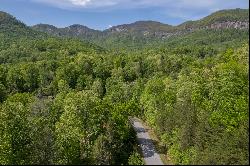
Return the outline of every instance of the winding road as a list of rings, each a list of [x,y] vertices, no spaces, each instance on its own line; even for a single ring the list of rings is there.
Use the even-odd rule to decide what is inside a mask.
[[[135,118],[131,118],[129,119],[133,127],[136,132],[137,140],[141,148],[145,163],[145,165],[164,165],[161,159],[159,154],[156,151],[152,140],[149,135],[149,134],[145,128],[143,126],[139,120]]]

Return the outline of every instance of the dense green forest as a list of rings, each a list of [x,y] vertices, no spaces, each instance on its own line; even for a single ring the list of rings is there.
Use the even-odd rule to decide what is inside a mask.
[[[165,40],[153,38],[146,41],[138,36],[131,45],[130,36],[112,36],[100,46],[80,39],[56,37],[33,29],[27,26],[6,13],[0,11],[0,164],[138,164],[143,164],[136,147],[135,133],[127,120],[129,116],[139,117],[153,128],[165,148],[165,152],[175,164],[249,164],[249,41],[249,29],[203,29],[171,37]],[[217,12],[209,21],[232,18],[242,20],[248,19],[248,10],[238,15],[237,8],[235,12]],[[116,46],[113,38],[121,40]]]

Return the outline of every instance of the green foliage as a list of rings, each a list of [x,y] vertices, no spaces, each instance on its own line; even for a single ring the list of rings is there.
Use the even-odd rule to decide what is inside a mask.
[[[2,84],[0,84],[0,102],[4,101],[6,97],[7,94],[5,86]]]
[[[30,129],[30,123],[28,117],[30,113],[30,108],[28,107],[29,103],[33,100],[30,94],[16,94],[5,101],[1,108],[1,117],[0,131],[2,136],[0,145],[1,149],[0,154],[0,160],[1,164],[21,164],[30,163],[30,152],[31,148],[29,145],[31,140]]]
[[[173,159],[175,163],[186,164],[234,164],[239,163],[244,164],[248,163],[248,146],[244,146],[248,143],[247,135],[248,125],[245,124],[249,121],[248,114],[248,68],[247,58],[248,56],[248,51],[247,47],[243,47],[234,53],[230,50],[226,51],[218,62],[213,67],[205,66],[202,68],[193,68],[191,73],[183,74],[180,73],[176,83],[177,88],[176,97],[172,106],[174,110],[170,117],[166,116],[160,116],[161,121],[168,121],[165,125],[161,123],[155,127],[162,130],[161,135],[162,142],[166,144],[169,149],[168,153]],[[169,118],[176,120],[169,123]],[[238,137],[241,132],[242,138]],[[238,59],[245,59],[243,62]],[[156,106],[153,110],[157,110]],[[237,153],[242,155],[236,155]]]
[[[249,164],[249,85],[249,67],[248,30],[232,29],[225,29],[215,30],[203,29],[189,33],[171,37],[166,40],[160,40],[148,37],[144,38],[135,34],[136,30],[131,29],[133,35],[126,34],[112,35],[99,41],[114,51],[106,51],[98,46],[75,39],[50,37],[44,34],[36,32],[16,20],[8,14],[0,12],[0,160],[0,164],[119,164],[144,164],[139,154],[133,149],[135,142],[135,135],[128,121],[128,116],[134,116],[144,119],[156,132],[166,149],[165,153],[169,155],[175,164]],[[210,24],[215,21],[234,20],[245,20],[246,11],[236,9],[232,11],[223,11],[199,21],[199,26]],[[164,29],[165,25],[141,22],[133,26],[140,29]]]
[[[89,136],[94,135],[98,133],[99,118],[95,114],[95,108],[98,104],[98,99],[94,96],[92,96],[91,92],[85,92],[83,91],[76,94],[72,93],[67,94],[66,98],[64,100],[65,104],[64,105],[64,111],[60,117],[60,120],[56,124],[55,128],[56,136],[57,154],[59,159],[57,163],[60,164],[76,164],[80,162],[87,161],[90,155],[88,154],[90,143]]]
[[[130,155],[128,163],[130,165],[144,165],[143,159],[141,157],[139,153],[135,152],[134,152]]]

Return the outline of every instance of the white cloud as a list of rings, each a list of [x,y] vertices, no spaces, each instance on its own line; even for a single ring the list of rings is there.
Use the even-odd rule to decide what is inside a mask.
[[[48,4],[57,7],[66,9],[71,8],[98,8],[103,7],[112,6],[116,4],[116,1],[114,0],[29,0],[31,1],[41,3]]]
[[[172,7],[179,8],[200,8],[221,7],[233,7],[236,5],[249,4],[249,0],[29,0],[31,1],[50,4],[59,7],[69,7],[90,8],[100,8],[110,6],[114,6],[118,8],[125,8],[156,7],[164,7],[168,8]]]
[[[204,13],[209,13],[213,12],[217,10],[229,8],[248,8],[249,2],[248,0],[30,0],[30,1],[48,4],[57,7],[65,9],[74,9],[81,10],[81,9],[97,11],[101,12],[102,11],[107,11],[117,9],[131,9],[150,8],[155,7],[159,8],[160,12],[171,17],[186,19],[195,19],[201,16],[204,16]]]
[[[69,2],[70,2],[74,5],[84,6],[89,2],[92,0],[69,0]]]

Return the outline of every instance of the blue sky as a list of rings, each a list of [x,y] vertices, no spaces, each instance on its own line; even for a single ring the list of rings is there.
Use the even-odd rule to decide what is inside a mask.
[[[15,17],[28,25],[32,25],[40,23],[52,24],[58,27],[65,27],[74,24],[82,24],[94,29],[102,30],[112,26],[127,23],[131,23],[140,20],[152,20],[173,25],[177,25],[188,20],[196,20],[208,15],[215,11],[223,9],[242,8],[248,8],[249,4],[249,0],[0,0],[0,10],[7,12],[15,16]]]

